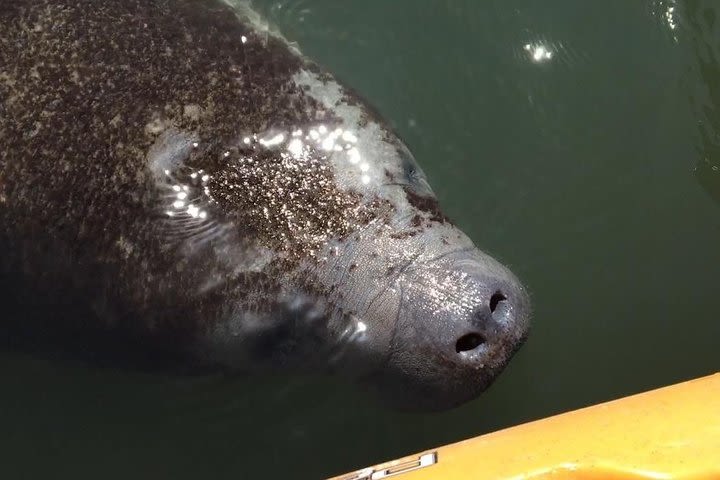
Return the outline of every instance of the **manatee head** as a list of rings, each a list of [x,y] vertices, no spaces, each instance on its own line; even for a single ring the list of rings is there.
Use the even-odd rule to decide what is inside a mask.
[[[221,101],[205,102],[195,90],[194,97],[201,105],[212,104],[214,109],[200,116],[200,127],[172,128],[159,135],[149,155],[155,178],[167,179],[168,205],[162,206],[175,230],[200,232],[191,249],[205,249],[191,270],[203,276],[203,289],[223,298],[221,309],[200,311],[214,318],[205,350],[213,361],[232,366],[267,364],[284,368],[329,370],[375,391],[388,403],[403,409],[442,409],[456,406],[475,397],[490,385],[526,338],[531,308],[526,290],[509,270],[481,251],[442,212],[426,178],[407,147],[367,103],[273,35],[245,32],[243,64],[225,70],[236,77],[212,85],[242,85],[225,91]],[[248,91],[257,91],[247,115],[237,113]],[[252,75],[245,75],[244,64],[253,64]]]
[[[528,332],[531,309],[528,294],[519,280],[503,265],[482,251],[443,214],[425,175],[408,149],[375,112],[352,92],[329,79],[302,70],[293,80],[330,111],[337,122],[323,129],[315,143],[327,150],[334,184],[341,191],[354,193],[371,212],[366,220],[353,225],[345,235],[331,238],[317,251],[322,263],[311,262],[310,273],[331,292],[325,296],[336,314],[328,323],[336,348],[332,368],[342,374],[353,376],[392,406],[407,410],[439,410],[454,407],[474,398],[491,384],[525,340]],[[310,142],[321,128],[310,127]]]
[[[530,305],[526,290],[509,270],[484,253],[443,214],[425,176],[409,150],[375,112],[353,93],[325,74],[301,67],[291,80],[289,91],[301,91],[311,118],[240,135],[239,147],[228,147],[228,160],[209,172],[206,190],[218,206],[235,216],[234,224],[249,226],[257,245],[249,262],[262,275],[259,282],[245,283],[226,329],[216,336],[230,360],[224,363],[257,364],[266,360],[285,369],[329,370],[376,392],[384,401],[397,408],[412,410],[436,410],[454,407],[472,399],[489,386],[524,341],[529,327]],[[269,305],[261,315],[247,302],[247,288],[262,290],[252,295]]]
[[[383,222],[377,222],[340,243],[347,269],[342,280],[329,281],[347,292],[342,302],[352,313],[356,335],[346,338],[347,360],[358,356],[354,363],[359,369],[358,380],[394,407],[405,410],[441,410],[454,407],[473,399],[487,388],[500,373],[525,340],[528,333],[531,308],[528,293],[512,272],[490,256],[482,252],[441,212],[422,172],[404,146],[395,139],[396,155],[384,158],[395,165],[390,181],[376,192],[394,205],[393,213]]]

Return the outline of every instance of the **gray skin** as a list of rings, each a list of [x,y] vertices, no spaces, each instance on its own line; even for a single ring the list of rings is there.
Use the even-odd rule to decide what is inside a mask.
[[[231,6],[216,0],[4,0],[0,6],[0,260],[0,278],[5,305],[0,338],[9,347],[82,356],[97,363],[188,372],[274,368],[332,371],[377,390],[391,404],[408,409],[444,409],[466,402],[487,388],[526,338],[531,308],[524,287],[506,268],[482,252],[440,212],[435,197],[409,151],[371,108],[266,26],[245,6]]]

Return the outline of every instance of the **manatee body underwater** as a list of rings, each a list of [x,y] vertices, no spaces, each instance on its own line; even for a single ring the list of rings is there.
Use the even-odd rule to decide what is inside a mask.
[[[440,211],[436,198],[409,150],[371,107],[270,29],[246,6],[232,6],[217,0],[3,0],[0,9],[0,274],[5,305],[0,327],[3,348],[64,353],[103,365],[181,371],[322,371],[349,377],[399,409],[448,409],[474,398],[492,382],[526,338],[531,308],[526,290],[510,271],[480,250]]]

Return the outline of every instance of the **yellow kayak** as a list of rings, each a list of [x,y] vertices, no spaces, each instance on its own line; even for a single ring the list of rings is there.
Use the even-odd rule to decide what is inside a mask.
[[[720,480],[720,373],[710,376],[510,428],[336,477],[331,480],[480,480],[484,479],[511,480],[651,480]]]

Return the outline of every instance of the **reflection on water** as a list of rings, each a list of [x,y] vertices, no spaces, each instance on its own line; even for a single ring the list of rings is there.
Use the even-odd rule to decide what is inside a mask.
[[[553,58],[553,51],[548,47],[542,44],[532,44],[528,43],[523,46],[523,48],[528,54],[531,60],[536,63],[547,62]]]
[[[677,0],[652,0],[650,3],[650,12],[661,22],[665,24],[673,35],[673,37],[677,42],[678,38],[673,31],[677,29],[679,24],[679,13],[677,4]]]
[[[696,177],[701,186],[720,204],[720,26],[718,26],[718,17],[719,11],[715,2],[702,0],[687,0],[686,5],[687,23],[689,27],[687,31],[688,41],[693,50],[695,60],[692,72],[703,82],[693,92],[692,98],[701,139],[700,146],[700,155],[695,172]]]
[[[695,174],[700,184],[720,206],[720,164],[712,164],[709,159],[705,159],[698,162],[698,166],[696,167]]]

